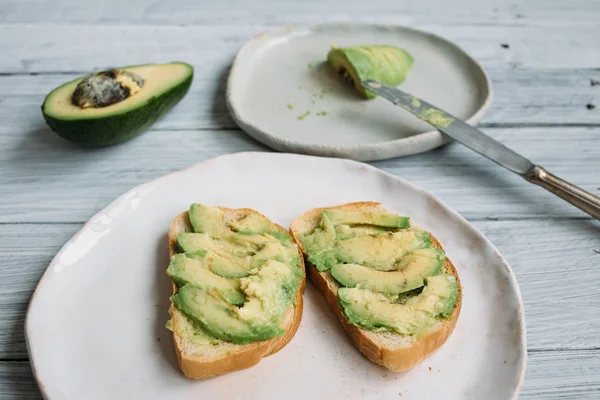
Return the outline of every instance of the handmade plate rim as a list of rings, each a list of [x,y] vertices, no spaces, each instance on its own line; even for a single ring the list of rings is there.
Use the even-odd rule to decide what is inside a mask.
[[[435,195],[405,179],[359,161],[291,153],[276,153],[256,151],[248,151],[221,155],[207,159],[184,168],[161,176],[132,188],[118,196],[105,207],[89,218],[82,226],[63,246],[52,259],[42,275],[35,288],[28,305],[24,325],[26,346],[33,375],[44,399],[54,400],[46,391],[44,383],[39,376],[36,365],[34,345],[30,339],[29,323],[31,315],[30,311],[40,288],[48,277],[49,272],[56,266],[62,255],[72,247],[80,236],[90,229],[91,222],[113,210],[133,194],[141,191],[145,188],[153,186],[176,175],[196,169],[200,169],[215,161],[240,157],[290,157],[303,159],[314,158],[323,159],[343,164],[359,166],[374,174],[379,174],[408,187],[434,202],[459,221],[462,225],[466,226],[488,245],[506,269],[511,287],[514,291],[517,302],[517,310],[518,314],[521,363],[517,366],[519,370],[519,377],[514,389],[514,394],[512,400],[518,400],[523,384],[528,360],[526,327],[524,306],[519,285],[515,275],[508,262],[493,243],[476,227],[460,214]],[[115,220],[123,218],[120,214]]]
[[[472,116],[464,121],[471,125],[476,125],[490,108],[493,100],[493,91],[491,81],[484,67],[459,45],[437,34],[416,28],[404,25],[358,22],[332,22],[319,24],[303,25],[286,25],[264,31],[256,35],[241,47],[234,58],[227,80],[226,91],[226,106],[232,118],[241,129],[254,139],[276,150],[283,152],[297,152],[301,154],[334,157],[348,158],[359,161],[375,161],[421,153],[434,149],[450,142],[451,139],[437,130],[432,130],[403,138],[375,143],[344,145],[330,145],[305,143],[282,138],[272,132],[260,128],[242,116],[234,100],[236,88],[237,71],[244,67],[240,65],[253,45],[263,40],[270,40],[288,36],[295,32],[307,31],[314,32],[320,29],[344,28],[349,29],[373,29],[402,30],[425,36],[441,42],[463,55],[481,74],[483,78],[483,88],[487,93],[486,98]]]

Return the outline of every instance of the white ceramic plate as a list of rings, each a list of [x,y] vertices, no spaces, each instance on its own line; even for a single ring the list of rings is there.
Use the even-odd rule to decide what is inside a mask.
[[[356,24],[328,24],[309,27],[284,27],[258,35],[242,47],[235,59],[228,82],[227,101],[231,115],[240,127],[252,137],[277,150],[325,156],[341,157],[369,161],[403,156],[427,151],[446,143],[449,139],[409,113],[380,98],[368,101],[361,98],[354,89],[344,83],[324,61],[332,44],[340,47],[364,44],[384,44],[395,45],[405,49],[414,57],[414,64],[401,88],[473,124],[481,119],[491,104],[491,85],[481,66],[457,46],[435,35],[406,27]],[[322,95],[322,89],[331,90]]]
[[[34,373],[47,399],[348,399],[399,399],[399,392],[411,399],[474,399],[499,400],[516,399],[523,378],[526,356],[524,315],[518,287],[510,267],[490,242],[467,221],[422,189],[370,166],[353,161],[276,153],[240,153],[213,159],[130,190],[92,218],[55,257],[35,290],[26,320],[26,335]],[[441,242],[457,268],[464,291],[463,306],[455,331],[439,350],[408,372],[395,374],[366,360],[352,345],[319,294],[309,283],[305,294],[304,316],[299,330],[287,347],[254,367],[202,381],[186,380],[177,367],[170,332],[164,329],[171,290],[170,280],[165,273],[168,262],[166,233],[173,217],[194,202],[231,207],[249,207],[260,211],[283,226],[308,209],[361,200],[379,201],[394,211],[411,216],[414,224],[432,232]]]

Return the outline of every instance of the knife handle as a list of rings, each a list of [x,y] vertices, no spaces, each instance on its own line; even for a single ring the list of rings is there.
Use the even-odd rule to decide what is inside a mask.
[[[593,217],[600,220],[600,198],[550,173],[543,168],[536,165],[524,176],[528,181],[544,188],[575,206]]]

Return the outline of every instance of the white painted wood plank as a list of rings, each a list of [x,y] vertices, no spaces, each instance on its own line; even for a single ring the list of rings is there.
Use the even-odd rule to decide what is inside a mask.
[[[520,399],[525,400],[547,400],[571,398],[596,400],[600,391],[600,351],[578,351],[538,352],[530,354],[526,377]],[[32,375],[29,361],[18,361],[16,362],[0,362],[0,399],[37,399],[41,397]]]
[[[528,345],[529,349],[567,349],[600,348],[600,320],[597,316],[597,312],[600,308],[600,289],[597,284],[600,278],[600,221],[584,220],[549,220],[545,221],[530,221],[476,222],[475,224],[494,244],[505,257],[517,276],[525,307],[527,327]]]
[[[600,396],[600,351],[595,350],[591,351],[574,351],[538,352],[529,354],[528,365],[524,384],[520,399],[523,400],[538,399],[542,400],[575,399],[597,400]]]
[[[600,350],[592,351],[573,351],[539,352],[529,354],[529,358],[525,381],[520,398],[522,400],[555,400],[562,399],[597,400],[600,392]],[[14,361],[12,362],[0,362],[0,399],[25,399],[30,400],[42,398],[32,375],[29,361]],[[442,388],[439,395],[443,396]],[[406,393],[408,399],[411,393]]]
[[[529,348],[537,350],[564,349],[587,349],[600,347],[600,320],[596,317],[600,304],[600,288],[597,283],[600,279],[600,254],[593,251],[600,248],[600,224],[595,224],[588,220],[560,221],[533,220],[529,221],[479,221],[474,224],[499,248],[513,268],[519,281],[526,310]],[[53,257],[66,242],[79,228],[79,224],[52,224],[48,225],[26,224],[0,225],[0,257],[3,278],[0,282],[0,359],[27,357],[23,333],[23,320],[30,297],[41,275]]]
[[[600,85],[592,86],[591,80],[600,82],[600,70],[525,70],[491,69],[489,73],[495,89],[494,101],[491,109],[482,121],[482,125],[547,124],[591,124],[600,125]],[[196,64],[196,73],[190,92],[167,116],[155,124],[152,129],[230,129],[236,127],[227,110],[224,97],[228,67],[227,64],[219,65],[225,60],[213,60],[208,68]],[[40,110],[41,105],[46,95],[57,86],[74,79],[79,75],[73,74],[65,75],[48,75],[0,76],[0,130],[16,133],[32,126],[44,124]],[[587,108],[587,104],[596,104],[598,108],[591,110]]]
[[[338,0],[306,0],[301,2],[263,1],[228,1],[226,6],[218,2],[200,2],[192,0],[180,0],[176,2],[152,2],[143,7],[136,2],[121,2],[117,7],[114,1],[108,1],[88,3],[75,0],[62,0],[60,8],[51,0],[42,1],[4,0],[0,22],[77,23],[113,24],[117,23],[160,24],[203,24],[222,25],[225,16],[229,23],[276,24],[316,23],[329,19],[345,21],[363,20],[403,24],[412,23],[460,24],[471,23],[483,24],[550,23],[572,25],[574,20],[581,24],[595,24],[600,10],[598,2],[593,0],[579,0],[566,2],[559,0],[512,2],[505,0],[486,0],[482,1],[460,0],[449,2],[439,1],[434,4],[430,2],[400,2],[392,0],[376,0],[367,2],[360,0],[347,0],[342,3]]]
[[[0,361],[0,400],[31,400],[42,399],[41,394],[32,373],[29,361]]]
[[[0,359],[14,359],[27,357],[27,353],[24,335],[24,323],[26,311],[33,291],[46,268],[54,256],[60,249],[80,228],[78,224],[68,225],[0,225],[0,268],[3,278],[0,283]]]
[[[186,26],[118,25],[89,25],[43,24],[0,24],[0,54],[11,55],[0,58],[0,72],[5,73],[86,71],[110,65],[127,65],[180,60],[208,69],[227,64],[242,44],[269,27],[252,25]],[[571,68],[575,69],[596,68],[600,65],[600,43],[597,39],[600,29],[598,25],[575,24],[567,28],[554,26],[494,25],[453,25],[423,24],[415,27],[436,33],[456,42],[487,68]],[[510,48],[501,48],[502,43],[509,44]]]
[[[36,125],[29,131],[0,132],[0,222],[83,222],[119,195],[139,184],[220,154],[267,149],[239,131],[158,131],[148,132],[122,145],[98,150],[82,150],[64,141],[45,128]],[[540,188],[529,183],[458,144],[452,144],[435,151],[419,155],[374,163],[379,168],[407,179],[433,193],[468,218],[476,218],[585,217],[582,212]],[[600,193],[600,183],[596,174],[600,167],[598,128],[564,128],[485,129],[489,134],[560,176],[594,193]]]

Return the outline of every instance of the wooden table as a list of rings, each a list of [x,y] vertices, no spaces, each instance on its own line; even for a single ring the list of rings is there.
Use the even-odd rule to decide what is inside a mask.
[[[536,0],[513,2],[500,0],[422,1],[375,0],[231,1],[164,1],[0,0],[0,398],[39,398],[39,393],[30,370],[22,325],[33,288],[53,256],[87,219],[128,188],[216,155],[249,150],[269,150],[242,133],[230,119],[224,103],[225,80],[235,51],[252,36],[272,26],[330,21],[364,21],[403,24],[438,33],[458,43],[486,67],[495,91],[494,105],[481,124],[486,132],[560,176],[592,192],[600,194],[600,2],[596,0]],[[519,280],[526,309],[529,361],[521,399],[600,399],[600,224],[564,202],[455,143],[427,154],[373,163],[377,167],[410,180],[440,197],[483,231],[509,260]],[[197,72],[189,95],[150,131],[122,145],[99,150],[82,150],[58,138],[45,126],[39,109],[45,95],[56,86],[99,67],[182,60],[193,64]]]

